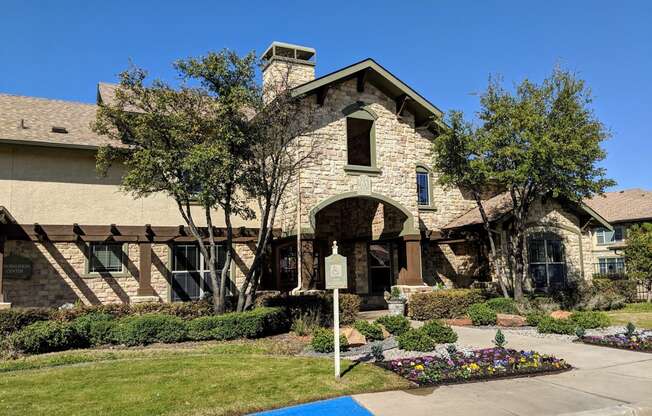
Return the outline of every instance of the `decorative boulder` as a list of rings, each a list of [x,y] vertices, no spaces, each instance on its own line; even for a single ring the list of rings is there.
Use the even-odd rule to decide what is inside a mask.
[[[558,310],[557,310],[550,313],[549,316],[555,319],[568,319],[571,315],[572,313],[568,311]]]
[[[508,314],[497,314],[497,325],[504,327],[519,327],[527,325],[527,321],[526,318],[518,315]]]
[[[455,326],[472,326],[473,324],[470,318],[457,318],[453,319],[447,319],[441,320],[448,325]]]
[[[390,337],[391,335],[385,328],[385,327],[381,325],[382,335],[383,335],[383,339],[386,339]]]
[[[366,340],[365,336],[361,334],[358,330],[352,327],[345,327],[341,329],[341,335],[344,335],[346,338],[350,347],[360,346],[366,344]]]

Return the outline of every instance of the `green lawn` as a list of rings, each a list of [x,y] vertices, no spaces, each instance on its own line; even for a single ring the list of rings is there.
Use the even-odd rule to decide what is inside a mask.
[[[332,360],[296,357],[286,354],[294,351],[292,345],[285,341],[261,340],[256,342],[246,341],[206,344],[185,348],[149,348],[134,350],[71,352],[45,355],[0,363],[0,400],[0,415],[159,415],[234,415],[346,394],[410,387],[406,381],[394,374],[369,364],[356,365],[347,361],[342,361],[342,369],[350,369],[337,383],[332,374]]]
[[[616,325],[625,325],[630,321],[640,328],[652,329],[652,303],[633,303],[625,305],[625,308],[608,312],[613,324]]]

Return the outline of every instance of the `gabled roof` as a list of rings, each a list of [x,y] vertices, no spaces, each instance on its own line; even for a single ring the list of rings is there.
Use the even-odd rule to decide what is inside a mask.
[[[511,213],[511,197],[508,193],[504,192],[493,197],[485,201],[483,205],[487,216],[491,223],[507,218]],[[483,224],[483,221],[479,210],[476,206],[442,227],[445,231]],[[562,205],[576,212],[594,220],[608,229],[613,229],[607,220],[584,203],[579,204],[569,201],[567,202],[562,202]]]
[[[586,201],[586,204],[605,218],[610,222],[622,222],[635,221],[652,220],[652,191],[637,188],[612,192],[608,192],[603,195],[598,195]]]
[[[93,149],[114,142],[110,139],[92,132],[91,123],[95,120],[97,108],[96,104],[91,104],[40,98],[0,94],[0,143],[11,143],[41,146],[67,147],[85,149]],[[67,132],[55,132],[52,128],[63,128]]]
[[[359,90],[364,87],[365,82],[371,83],[397,102],[397,114],[402,106],[415,115],[415,125],[426,125],[432,118],[441,129],[444,125],[441,119],[443,112],[379,64],[372,59],[369,58],[313,80],[294,88],[293,95],[298,96],[316,94],[334,84],[357,78]]]

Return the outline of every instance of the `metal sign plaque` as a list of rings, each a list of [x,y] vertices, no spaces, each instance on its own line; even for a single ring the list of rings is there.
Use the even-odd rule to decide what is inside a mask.
[[[337,253],[337,246],[334,242],[333,254],[325,258],[325,285],[326,289],[345,289],[348,287],[347,268],[347,258]]]
[[[32,275],[32,261],[28,258],[16,255],[9,255],[4,259],[3,270],[3,277],[9,279],[29,279]]]

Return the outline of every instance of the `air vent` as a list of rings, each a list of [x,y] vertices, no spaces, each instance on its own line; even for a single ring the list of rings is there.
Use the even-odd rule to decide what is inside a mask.
[[[68,130],[64,127],[53,126],[52,128],[52,132],[55,133],[67,134],[68,132]]]

